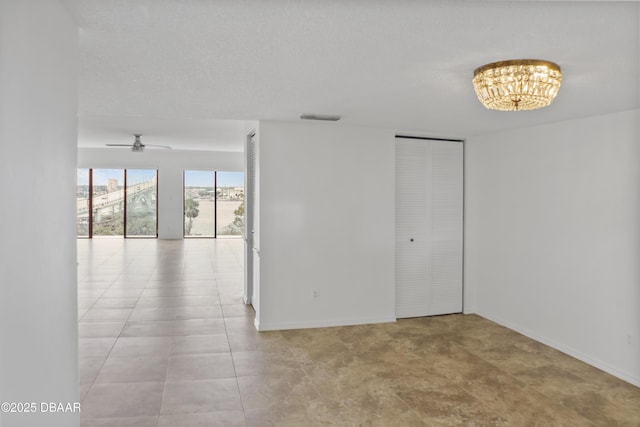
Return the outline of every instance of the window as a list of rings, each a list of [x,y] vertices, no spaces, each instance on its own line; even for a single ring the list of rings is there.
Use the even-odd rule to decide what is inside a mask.
[[[240,172],[202,171],[195,171],[185,170],[184,175],[184,237],[203,237],[238,236],[242,235],[244,226],[244,174]]]
[[[135,170],[126,170],[126,215],[125,220],[127,237],[157,237],[157,170]]]
[[[216,236],[239,236],[243,234],[244,228],[244,174],[241,172],[216,172],[216,211],[217,215],[216,228]]]
[[[93,169],[92,202],[92,236],[124,236],[124,170],[118,169]]]
[[[184,171],[184,237],[215,237],[215,172],[211,171]]]
[[[92,169],[78,169],[77,177],[77,236],[90,238],[96,236],[153,237],[157,237],[157,170]]]
[[[89,226],[90,223],[89,218],[91,210],[90,197],[90,190],[89,169],[77,169],[77,189],[76,193],[77,201],[77,237],[89,237],[90,233]]]

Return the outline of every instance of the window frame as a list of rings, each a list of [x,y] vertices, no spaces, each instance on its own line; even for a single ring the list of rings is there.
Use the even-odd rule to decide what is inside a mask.
[[[123,204],[123,231],[122,238],[139,239],[158,239],[159,223],[159,169],[129,169],[123,168],[123,195],[124,199]],[[127,221],[128,213],[127,206],[128,202],[127,199],[128,193],[127,182],[129,170],[154,170],[156,182],[155,187],[155,233],[147,236],[131,236],[127,234]],[[84,236],[78,236],[76,230],[76,239],[90,239],[94,238],[93,192],[94,188],[94,168],[77,168],[77,170],[84,169],[88,170],[88,235]],[[76,174],[76,186],[78,185],[77,180],[77,171]],[[116,170],[119,168],[111,168]]]

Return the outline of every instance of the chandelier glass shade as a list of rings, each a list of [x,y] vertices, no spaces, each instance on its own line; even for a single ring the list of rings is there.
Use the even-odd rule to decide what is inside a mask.
[[[479,67],[474,72],[473,83],[478,99],[486,108],[504,111],[532,110],[548,106],[555,98],[561,85],[562,77],[560,67],[552,62],[540,60],[524,59],[495,62]]]

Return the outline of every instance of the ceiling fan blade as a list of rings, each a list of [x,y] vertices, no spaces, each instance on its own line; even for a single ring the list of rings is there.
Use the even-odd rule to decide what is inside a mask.
[[[105,144],[106,146],[113,147],[130,147],[133,145],[131,144]]]
[[[173,147],[162,145],[158,145],[148,144],[144,144],[145,148],[163,149],[166,149],[171,150],[172,148]]]

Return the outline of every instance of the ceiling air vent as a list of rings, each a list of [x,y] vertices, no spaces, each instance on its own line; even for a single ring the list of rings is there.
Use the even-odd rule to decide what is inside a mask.
[[[307,120],[311,120],[330,121],[337,121],[341,119],[341,116],[337,115],[326,115],[308,114],[304,114],[300,116],[300,119]]]

